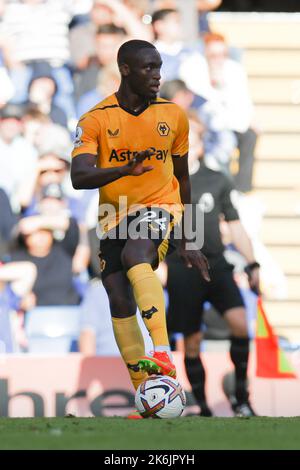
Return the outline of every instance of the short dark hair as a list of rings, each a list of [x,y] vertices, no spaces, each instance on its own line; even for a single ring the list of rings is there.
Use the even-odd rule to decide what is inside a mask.
[[[180,91],[189,91],[189,90],[186,84],[183,80],[178,79],[174,79],[164,82],[164,83],[161,87],[160,92],[160,96],[164,99],[168,100],[172,100],[177,92]]]
[[[7,103],[0,111],[0,119],[7,119],[14,118],[18,120],[21,120],[24,115],[24,110],[25,108],[23,104],[21,104]]]
[[[126,30],[122,27],[120,27],[116,25],[113,23],[108,23],[100,26],[98,28],[96,32],[96,34],[97,36],[102,34],[121,35],[126,35]]]
[[[167,15],[174,13],[178,13],[178,10],[170,8],[166,8],[164,9],[160,9],[155,11],[152,15],[152,23],[153,25],[156,21],[163,20],[164,20]]]
[[[132,57],[132,56],[136,54],[139,50],[147,48],[154,49],[156,50],[155,46],[151,43],[147,41],[143,40],[133,39],[135,40],[130,40],[122,44],[118,51],[117,60],[119,66],[124,63],[128,63]]]

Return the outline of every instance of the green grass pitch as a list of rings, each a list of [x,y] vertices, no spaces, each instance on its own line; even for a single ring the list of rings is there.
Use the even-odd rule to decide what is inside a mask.
[[[181,450],[246,449],[273,450],[300,449],[300,418],[277,418],[257,417],[249,419],[239,418],[201,418],[193,416],[171,420],[129,420],[117,417],[109,418],[8,418],[0,418],[0,449],[35,450],[39,449],[50,450],[93,450],[103,449],[108,450]]]

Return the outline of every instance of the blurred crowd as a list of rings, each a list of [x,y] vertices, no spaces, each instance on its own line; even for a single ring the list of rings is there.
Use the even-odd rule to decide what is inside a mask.
[[[118,354],[111,330],[108,301],[101,283],[96,232],[98,191],[75,191],[71,186],[69,175],[72,141],[78,118],[106,96],[117,90],[119,82],[116,55],[121,43],[133,38],[145,39],[155,44],[163,59],[161,97],[174,101],[188,112],[196,113],[200,126],[195,149],[191,138],[191,151],[203,153],[206,166],[224,172],[233,180],[243,206],[243,195],[251,191],[255,146],[259,132],[248,88],[247,77],[241,61],[242,51],[227,43],[227,39],[210,28],[209,13],[221,4],[221,0],[196,0],[198,34],[192,41],[184,40],[181,14],[176,1],[132,0],[0,0],[0,261],[0,352],[41,352],[80,351],[90,354]]]

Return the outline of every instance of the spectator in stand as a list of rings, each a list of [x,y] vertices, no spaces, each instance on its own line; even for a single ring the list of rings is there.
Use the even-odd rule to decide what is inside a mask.
[[[53,216],[57,209],[59,213],[63,213],[68,217],[73,217],[77,222],[79,226],[79,240],[78,245],[74,254],[73,267],[73,271],[78,275],[85,271],[89,262],[90,252],[87,236],[87,229],[85,221],[85,214],[89,201],[88,197],[86,201],[84,197],[80,199],[64,192],[64,182],[69,179],[70,162],[68,156],[63,152],[59,153],[47,152],[39,156],[35,171],[22,187],[19,188],[19,201],[22,212],[25,216],[33,215],[40,211],[41,203],[45,208],[45,204],[48,198],[45,199],[45,194],[53,195],[49,199],[52,205],[47,208],[54,207]]]
[[[64,180],[69,174],[70,163],[64,154],[58,154],[49,152],[39,156],[35,170],[30,179],[27,180],[25,185],[20,188],[20,204],[22,212],[27,216],[36,213],[39,204],[43,196],[43,189],[50,184],[62,185]],[[73,204],[73,200],[68,201],[67,206],[72,208]]]
[[[79,239],[79,232],[77,223],[75,219],[68,217],[62,205],[58,211],[57,204],[56,205],[55,214],[51,211],[49,215],[49,201],[40,204],[40,214],[22,218],[18,224],[19,244],[16,249],[12,251],[12,259],[15,261],[30,261],[37,267],[37,278],[33,287],[33,291],[36,297],[36,306],[77,305],[80,303],[80,296],[75,287],[73,280],[73,268],[72,270],[73,259]]]
[[[81,353],[87,356],[111,356],[119,356],[119,350],[114,337],[111,322],[110,310],[108,297],[103,285],[99,279],[95,278],[90,283],[81,307],[80,337],[79,344],[79,349]],[[137,311],[137,318],[139,326],[142,330],[145,343],[146,350],[153,350],[153,346],[152,341],[141,317],[139,311]]]
[[[89,20],[82,22],[71,29],[70,34],[70,42],[72,62],[77,70],[82,71],[87,67],[91,57],[96,56],[95,34],[99,28],[107,24],[113,24],[124,29],[129,38],[138,38],[148,40],[152,39],[151,29],[140,21],[141,9],[146,2],[139,0],[132,6],[132,1],[122,2],[118,0],[94,0]]]
[[[254,153],[257,137],[257,132],[254,128],[253,121],[254,113],[248,87],[247,76],[241,64],[229,58],[227,45],[223,35],[210,33],[204,36],[205,48],[205,58],[198,54],[188,57],[180,66],[180,76],[193,92],[205,98],[209,103],[209,108],[223,123],[223,128],[233,131],[237,138],[239,153],[239,169],[235,177],[235,185],[238,190],[245,192],[252,190],[252,178],[254,159]]]
[[[67,129],[57,124],[52,123],[47,116],[40,112],[35,108],[30,107],[25,110],[23,120],[24,134],[27,140],[31,142],[36,148],[38,152],[38,155],[54,154],[67,163],[70,163],[70,153],[73,144],[69,133]],[[66,194],[78,199],[78,194],[73,189],[67,172],[65,172],[61,183]],[[23,190],[26,195],[36,178],[36,172],[38,169],[37,167],[28,180],[26,186],[20,189],[21,198],[23,198]]]
[[[222,0],[196,0],[196,6],[198,10],[199,20],[199,30],[200,34],[210,31],[209,20],[209,12],[217,8],[222,4]],[[164,9],[176,9],[178,2],[175,0],[155,0],[152,2],[155,10]]]
[[[22,134],[23,130],[22,115],[23,117],[23,110],[19,105],[9,104],[0,110],[0,166],[1,170],[0,175],[0,186],[4,189],[8,196],[12,205],[14,211],[18,211],[18,204],[16,198],[16,194],[20,185],[28,180],[34,172],[37,160],[37,152],[33,145],[25,139]]]
[[[13,331],[11,321],[11,313],[23,307],[23,303],[28,305],[27,297],[29,296],[36,278],[37,272],[36,268],[33,263],[26,261],[28,262],[12,262],[4,264],[0,262],[0,354],[7,353],[11,353],[17,351],[14,344]],[[30,301],[31,305],[33,305],[32,299]]]
[[[0,30],[6,42],[5,61],[15,88],[13,102],[18,103],[26,101],[28,97],[27,95],[28,85],[33,75],[36,63],[44,61],[51,65],[53,74],[58,84],[58,91],[55,102],[62,107],[70,120],[75,116],[75,111],[73,99],[73,86],[71,74],[68,65],[70,60],[69,39],[69,31],[68,26],[72,18],[72,3],[64,0],[60,1],[46,0],[23,0],[19,2],[10,2],[6,4]]]
[[[127,38],[125,29],[114,24],[111,23],[99,26],[95,34],[95,55],[89,58],[88,65],[81,71],[78,70],[74,77],[76,90],[76,96],[79,97],[85,93],[96,88],[97,82],[104,67],[116,62],[117,52],[120,46]]]
[[[25,138],[35,149],[37,157],[34,165],[23,184],[19,185],[17,196],[19,201],[22,201],[22,206],[26,207],[30,203],[36,181],[40,168],[40,157],[49,154],[56,156],[57,160],[64,162],[64,170],[59,181],[64,187],[65,192],[70,193],[67,189],[68,172],[70,161],[70,150],[72,147],[72,142],[68,130],[61,126],[50,121],[50,118],[34,107],[28,106],[23,113],[22,122],[23,134]],[[70,192],[74,195],[74,191]]]
[[[66,129],[59,125],[51,122],[45,122],[38,130],[35,137],[35,145],[40,155],[47,153],[54,153],[62,156],[63,159],[70,162],[70,146],[72,146],[72,141],[69,133]]]
[[[199,17],[199,30],[201,35],[207,32],[210,32],[211,30],[209,23],[209,12],[217,8],[221,5],[222,1],[223,0],[197,0],[197,6]]]
[[[51,71],[51,67],[46,63],[40,65],[39,69],[35,71],[34,75],[32,77],[28,86],[28,101],[25,105],[34,107],[46,115],[49,116],[51,121],[64,127],[68,127],[68,123],[67,116],[64,110],[55,103],[55,96],[58,90],[58,85]]]
[[[161,56],[163,64],[162,66],[161,73],[162,81],[172,80],[178,77],[178,73],[180,65],[192,52],[195,52],[195,47],[186,46],[183,41],[180,14],[175,8],[164,8],[154,12],[152,16],[152,25],[154,37],[154,44]]]
[[[12,234],[12,230],[17,221],[15,216],[12,211],[8,197],[4,190],[0,187],[0,206],[1,210],[0,225],[0,259],[1,259],[8,254],[8,246],[11,239]]]
[[[0,52],[0,108],[4,107],[12,98],[14,95],[15,89],[10,78],[7,70],[3,62],[1,51]]]
[[[118,69],[115,64],[108,64],[102,68],[102,69],[98,74],[97,84],[95,88],[85,93],[78,101],[77,110],[77,114],[78,118],[88,111],[98,103],[105,97],[111,95],[119,87],[120,81],[120,74]]]
[[[37,142],[38,136],[44,126],[49,124],[51,121],[50,117],[42,112],[34,106],[29,106],[25,108],[24,113],[22,118],[23,128],[23,134],[27,141],[31,143],[33,146],[37,146]]]
[[[73,16],[71,21],[69,24],[69,28],[70,30],[75,27],[81,24],[83,24],[89,21],[89,17],[93,4],[93,0],[72,0],[72,10]]]
[[[234,133],[220,125],[218,117],[210,108],[209,103],[206,99],[193,93],[186,85],[185,82],[179,79],[175,79],[164,83],[161,88],[160,93],[162,98],[173,101],[184,109],[188,114],[191,109],[195,111],[201,119],[203,127],[203,135],[202,135],[205,154],[204,158],[206,166],[212,169],[222,171],[230,176],[229,166],[230,160],[237,145],[237,141]]]
[[[151,0],[123,0],[123,4],[127,6],[144,24],[147,24],[147,18],[145,21],[145,16],[146,14],[147,16],[151,9]],[[151,33],[149,31],[149,35],[148,40],[152,37]]]
[[[35,168],[30,177],[19,187],[18,194],[18,200],[22,213],[27,216],[35,213],[42,197],[42,192],[44,187],[50,184],[57,184],[61,186],[63,194],[63,198],[66,203],[66,206],[70,214],[80,223],[84,222],[85,215],[84,213],[86,209],[83,195],[82,199],[74,197],[74,191],[68,193],[68,185],[70,165],[69,156],[58,149],[54,151],[48,150],[45,147],[45,151],[41,153],[37,161]]]
[[[50,172],[45,171],[47,179],[46,185],[53,182],[61,184],[65,196],[68,200],[68,207],[72,215],[78,222],[80,226],[80,232],[85,232],[85,224],[86,214],[89,210],[89,207],[94,196],[97,196],[97,190],[91,191],[83,191],[80,193],[73,188],[69,177],[70,155],[73,144],[70,138],[68,131],[64,128],[56,124],[50,123],[43,123],[38,129],[34,137],[34,142],[41,158],[48,157],[45,161],[45,167],[42,171],[47,170],[47,159],[49,162],[49,155],[53,163],[53,157],[56,161],[56,165],[54,169],[58,170],[57,164],[57,160],[64,162],[64,171],[54,171],[51,176],[52,163],[51,162]],[[39,165],[37,165],[36,171],[32,173],[31,178],[28,178],[26,186],[24,185],[19,192],[19,200],[25,201],[25,206],[30,202],[39,172]]]

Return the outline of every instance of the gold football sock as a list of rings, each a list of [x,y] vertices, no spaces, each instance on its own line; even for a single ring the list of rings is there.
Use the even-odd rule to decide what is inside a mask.
[[[142,316],[145,325],[149,332],[154,345],[154,348],[158,346],[169,346],[168,334],[167,332],[165,306],[164,295],[162,285],[154,272],[150,264],[146,263],[141,263],[129,269],[127,275],[133,288],[134,296]]]
[[[125,318],[120,318],[112,317],[112,320],[114,335],[122,357],[127,367],[132,382],[135,389],[148,377],[147,373],[140,371],[138,366],[138,362],[145,353],[144,339],[138,323],[136,315]]]

